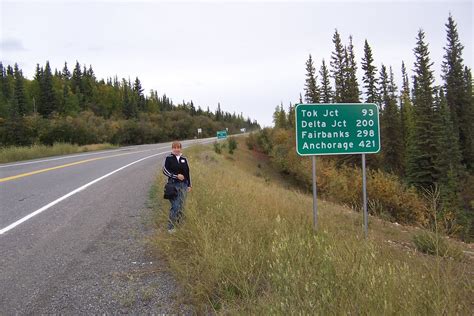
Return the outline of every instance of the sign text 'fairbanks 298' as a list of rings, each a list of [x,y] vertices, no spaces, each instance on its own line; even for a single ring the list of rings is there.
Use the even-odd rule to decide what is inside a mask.
[[[379,114],[378,108],[376,104],[348,103],[344,104],[300,104],[295,107],[296,129],[296,148],[299,155],[323,155],[348,154],[377,153],[380,149]]]

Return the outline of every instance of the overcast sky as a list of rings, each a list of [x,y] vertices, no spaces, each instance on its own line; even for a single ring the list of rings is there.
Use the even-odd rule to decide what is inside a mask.
[[[461,42],[465,47],[463,54],[465,64],[472,68],[473,19],[474,15],[472,1],[291,1],[218,1],[133,2],[129,1],[0,1],[1,22],[0,41],[0,58],[4,65],[18,63],[27,78],[32,79],[36,63],[43,65],[49,60],[52,68],[61,69],[66,60],[71,71],[77,59],[82,64],[92,65],[98,79],[116,76],[134,79],[138,76],[147,92],[152,88],[160,94],[166,93],[175,103],[192,100],[196,106],[215,110],[219,101],[224,111],[241,113],[264,126],[272,126],[272,112],[282,101],[286,109],[290,102],[298,102],[300,93],[304,94],[305,62],[311,53],[318,71],[323,57],[328,63],[333,49],[332,37],[337,27],[345,45],[352,34],[358,65],[358,76],[362,77],[361,62],[364,40],[367,39],[372,48],[376,65],[384,64],[393,67],[397,82],[401,80],[400,61],[404,60],[410,74],[414,61],[413,51],[417,31],[421,28],[425,31],[438,83],[446,38],[445,24],[450,12],[457,23]]]

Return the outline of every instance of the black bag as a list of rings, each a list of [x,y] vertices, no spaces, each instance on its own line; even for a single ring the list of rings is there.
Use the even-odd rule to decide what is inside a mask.
[[[177,196],[178,192],[177,188],[170,182],[169,182],[165,184],[164,191],[164,199],[168,199],[171,200],[175,198]]]

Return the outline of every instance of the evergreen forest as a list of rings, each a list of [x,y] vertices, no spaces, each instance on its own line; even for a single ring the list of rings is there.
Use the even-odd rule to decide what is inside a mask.
[[[416,35],[416,43],[413,50],[415,61],[412,67],[413,75],[410,79],[407,73],[407,65],[401,60],[402,86],[397,88],[392,66],[383,64],[378,65],[374,63],[374,51],[366,39],[360,65],[363,74],[362,83],[358,82],[356,72],[358,67],[351,36],[345,45],[339,33],[336,29],[332,38],[334,49],[328,62],[322,58],[318,73],[312,55],[307,59],[304,95],[300,95],[299,103],[375,103],[379,106],[381,135],[381,153],[367,156],[369,169],[379,170],[398,177],[404,185],[416,188],[421,195],[428,191],[439,190],[441,207],[444,211],[444,220],[473,234],[474,200],[474,113],[472,73],[470,68],[464,64],[462,45],[454,19],[450,14],[446,26],[446,37],[440,85],[435,84],[434,64],[430,58],[429,45],[426,40],[424,31],[420,29]],[[273,118],[276,129],[287,130],[290,146],[294,146],[295,117],[293,103],[286,112],[281,103],[274,111]],[[327,158],[337,161],[337,166],[346,165],[360,166],[360,155],[346,155]],[[279,140],[266,135],[260,143],[276,156],[275,148],[284,143],[280,132]]]
[[[194,105],[193,101],[176,104],[165,94],[159,96],[157,91],[151,90],[147,96],[138,77],[132,83],[130,79],[109,78],[98,80],[91,66],[81,66],[77,61],[71,72],[66,61],[61,71],[57,69],[53,71],[49,62],[41,67],[38,63],[33,80],[26,79],[18,64],[4,66],[0,60],[0,146],[27,146],[35,144],[51,144],[61,142],[83,145],[97,143],[109,143],[123,145],[153,143],[178,139],[216,136],[216,131],[226,129],[231,133],[239,133],[243,127],[248,131],[259,128],[258,122],[243,118],[243,114],[229,113],[222,110],[219,102],[215,112]],[[198,135],[199,127],[202,132]]]

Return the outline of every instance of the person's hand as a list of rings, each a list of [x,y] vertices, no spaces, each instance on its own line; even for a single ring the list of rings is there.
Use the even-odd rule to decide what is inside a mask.
[[[187,192],[191,192],[192,191],[192,187],[187,187]]]
[[[178,174],[177,177],[180,181],[183,181],[185,179],[184,175],[180,174]]]

